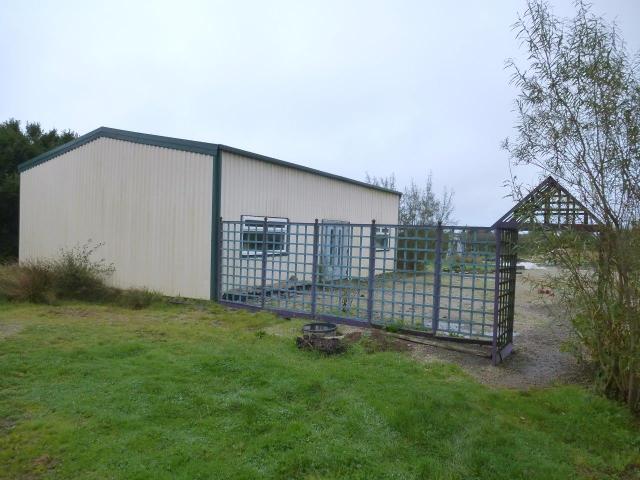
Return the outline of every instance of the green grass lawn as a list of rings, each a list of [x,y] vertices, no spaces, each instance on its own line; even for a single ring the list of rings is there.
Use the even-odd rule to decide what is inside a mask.
[[[236,478],[421,478],[500,479],[637,478],[640,470],[640,429],[624,408],[575,386],[523,392],[495,389],[479,385],[451,364],[422,364],[399,352],[368,353],[358,344],[342,356],[326,357],[296,349],[291,335],[275,335],[295,323],[264,314],[229,312],[213,305],[156,307],[138,312],[109,306],[67,304],[56,307],[0,304],[0,478],[151,478],[155,479]]]

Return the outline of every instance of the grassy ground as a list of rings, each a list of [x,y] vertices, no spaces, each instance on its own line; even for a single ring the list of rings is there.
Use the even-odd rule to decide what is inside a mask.
[[[73,304],[56,306],[0,305],[0,478],[191,478],[479,478],[496,479],[639,478],[640,428],[623,408],[577,387],[557,387],[529,392],[491,389],[476,383],[454,366],[439,363],[421,364],[398,352],[367,353],[359,344],[342,356],[326,357],[297,350],[291,337],[272,334],[284,321],[267,314],[225,311],[215,306],[170,306],[134,312],[114,307]]]

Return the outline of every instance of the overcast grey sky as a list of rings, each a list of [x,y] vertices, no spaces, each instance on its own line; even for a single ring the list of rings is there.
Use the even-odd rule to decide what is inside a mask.
[[[385,175],[395,172],[400,187],[432,170],[437,188],[447,185],[456,190],[456,218],[460,224],[490,224],[511,206],[502,183],[508,177],[507,156],[499,147],[500,141],[512,133],[514,89],[508,85],[509,73],[503,69],[505,58],[521,56],[511,26],[523,9],[525,0],[477,1],[339,1],[117,2],[37,2],[0,0],[0,31],[2,70],[0,77],[0,118],[39,121],[47,128],[73,129],[81,134],[103,126],[226,144],[358,179],[366,174]],[[640,0],[593,0],[594,12],[618,22],[631,51],[640,49]],[[561,15],[572,14],[572,0],[553,0],[554,10]]]

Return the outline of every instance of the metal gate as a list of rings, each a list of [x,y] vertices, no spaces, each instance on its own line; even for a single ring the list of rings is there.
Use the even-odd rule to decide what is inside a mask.
[[[510,225],[482,227],[377,225],[327,221],[308,223],[272,223],[266,217],[260,226],[256,221],[221,221],[219,240],[218,301],[229,305],[270,310],[285,315],[306,317],[359,325],[390,326],[420,334],[491,345],[493,361],[497,363],[511,352],[515,293],[517,229]]]

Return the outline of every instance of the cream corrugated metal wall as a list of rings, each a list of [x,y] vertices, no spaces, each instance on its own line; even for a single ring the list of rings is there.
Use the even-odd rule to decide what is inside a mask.
[[[229,152],[222,152],[222,187],[221,216],[227,220],[239,220],[242,215],[285,217],[294,222],[312,222],[316,218],[320,219],[348,221],[352,223],[369,223],[373,218],[378,223],[396,224],[398,220],[399,197],[397,195],[294,169],[249,158]]]
[[[222,161],[221,196],[221,214],[224,220],[239,221],[242,215],[288,218],[292,222],[312,222],[316,220],[346,221],[352,224],[369,224],[373,218],[379,224],[398,224],[399,199],[398,195],[283,166],[249,158],[233,153],[223,151],[221,157]],[[253,257],[240,257],[240,244],[226,238],[224,245],[234,249],[234,258],[222,258],[222,269],[227,278],[237,279],[244,286],[252,286],[261,279],[246,278],[261,268],[261,259]],[[290,259],[297,258],[305,252],[310,255],[310,245],[302,246],[294,243],[289,245]],[[352,258],[352,274],[365,273],[369,261]],[[299,265],[296,275],[299,280],[309,280],[311,275],[311,264]],[[289,273],[269,269],[267,273],[268,281],[280,281],[287,280]],[[395,242],[392,238],[388,256],[384,266],[386,271],[392,270],[395,262],[394,249]],[[353,237],[353,255],[368,255],[368,247],[359,251],[358,238]],[[223,293],[228,286],[223,284]]]
[[[119,287],[145,287],[170,295],[180,295],[197,298],[209,298],[210,286],[213,158],[205,155],[105,138],[100,138],[21,173],[20,197],[20,259],[54,257],[61,248],[69,248],[89,241],[106,243],[96,254],[115,264],[116,271],[109,283]]]

